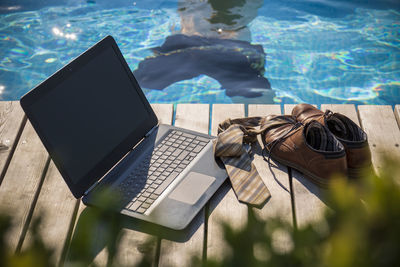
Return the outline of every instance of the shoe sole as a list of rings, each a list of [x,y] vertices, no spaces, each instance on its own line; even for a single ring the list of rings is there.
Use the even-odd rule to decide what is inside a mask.
[[[313,174],[307,170],[293,163],[282,159],[272,154],[270,154],[272,159],[277,161],[282,164],[292,168],[295,169],[300,172],[307,178],[312,182],[318,186],[325,188],[328,188],[329,186],[330,181],[325,178],[320,177]],[[266,148],[269,154],[271,152]]]
[[[356,180],[361,178],[361,177],[369,172],[370,173],[376,175],[374,168],[372,164],[369,165],[362,168],[348,168],[348,176],[350,180]]]

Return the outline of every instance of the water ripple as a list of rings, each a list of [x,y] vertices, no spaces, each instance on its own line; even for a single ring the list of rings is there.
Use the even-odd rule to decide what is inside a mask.
[[[320,103],[356,103],[395,104],[400,102],[400,14],[393,10],[360,9],[355,12],[339,18],[330,18],[304,13],[300,20],[290,21],[260,15],[249,24],[252,35],[252,43],[262,45],[266,54],[265,76],[270,82],[275,94],[273,101],[277,103],[295,103],[299,102]],[[133,71],[143,59],[154,54],[149,48],[161,45],[167,36],[180,30],[180,17],[175,9],[169,8],[158,10],[141,9],[135,6],[100,10],[93,4],[68,7],[51,7],[29,12],[18,12],[0,16],[0,84],[4,87],[0,95],[4,99],[17,99],[44,79],[106,35],[111,34],[115,37],[130,67]],[[207,76],[200,76],[189,80],[178,82],[162,91],[143,89],[151,102],[174,103],[182,102],[201,103],[228,103],[247,100],[243,98],[229,98],[217,81]],[[271,93],[248,102],[271,103]]]

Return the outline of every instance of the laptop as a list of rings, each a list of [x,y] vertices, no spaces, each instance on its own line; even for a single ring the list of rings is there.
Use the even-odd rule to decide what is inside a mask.
[[[23,109],[75,198],[81,198],[86,205],[99,206],[94,195],[102,188],[111,188],[121,195],[121,202],[116,211],[126,215],[178,230],[184,229],[220,186],[227,177],[226,171],[215,160],[211,136],[193,131],[159,123],[155,114],[123,57],[115,41],[111,36],[107,36],[22,97],[20,102]]]

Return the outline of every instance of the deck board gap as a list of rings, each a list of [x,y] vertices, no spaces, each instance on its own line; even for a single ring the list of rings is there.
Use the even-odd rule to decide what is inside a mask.
[[[15,252],[19,253],[21,249],[28,230],[38,198],[39,198],[40,192],[49,167],[50,165],[51,160],[49,154],[48,156],[40,178],[38,187],[36,191],[29,209],[28,214],[21,232]]]
[[[207,259],[207,250],[208,232],[208,220],[210,209],[210,201],[208,201],[205,206],[204,209],[205,209],[204,216],[205,217],[204,222],[204,235],[203,244],[202,261],[202,265],[204,265]]]
[[[357,117],[359,124],[360,128],[364,129],[363,122],[361,118],[360,112],[357,106],[356,107],[356,111]]]
[[[293,184],[292,169],[291,167],[287,167],[288,171],[289,186],[290,190],[291,203],[292,209],[293,227],[296,232],[297,228],[297,222],[296,211],[295,204],[296,206],[294,192],[293,188]]]
[[[397,123],[397,124],[400,130],[400,105],[395,105],[394,109],[393,110]]]
[[[161,244],[162,239],[160,236],[157,236],[156,239],[156,247],[154,253],[154,258],[153,267],[156,267],[160,265]],[[177,105],[175,102],[172,106],[172,112],[171,125],[174,126],[175,126],[176,116],[177,109]]]
[[[16,149],[18,143],[26,124],[27,120],[27,118],[25,114],[24,116],[19,127],[17,134],[12,147],[6,161],[3,169],[0,175],[0,187],[6,174],[12,158]]]
[[[177,110],[177,105],[175,102],[172,107],[172,120],[171,125],[175,125],[176,114]]]
[[[161,239],[158,235],[156,243],[156,247],[154,255],[154,263],[153,267],[158,267],[159,265],[160,257],[161,247],[161,243],[162,237]]]
[[[70,225],[68,230],[66,238],[64,243],[63,246],[60,258],[58,263],[57,266],[64,266],[64,265],[67,255],[72,238],[73,233],[76,220],[77,220],[78,213],[80,204],[81,204],[81,200],[79,199],[77,199],[75,205],[73,213],[71,217]]]
[[[213,106],[211,103],[209,106],[209,118],[208,133],[210,135],[212,135],[212,120]]]

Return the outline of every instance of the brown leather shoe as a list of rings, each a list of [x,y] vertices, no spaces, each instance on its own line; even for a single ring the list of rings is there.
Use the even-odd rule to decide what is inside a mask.
[[[304,125],[296,121],[294,117],[287,115],[269,115],[264,121],[262,126],[265,130],[263,136],[264,145],[270,157],[283,164],[301,171],[305,176],[315,183],[324,187],[328,186],[331,179],[334,174],[347,174],[346,154],[343,146],[328,129],[317,121],[312,121]]]
[[[316,120],[327,127],[344,146],[345,148],[347,158],[348,172],[350,178],[356,178],[360,177],[360,173],[366,168],[372,169],[371,154],[368,143],[367,135],[359,126],[346,116],[339,113],[333,113],[328,110],[325,113],[311,105],[307,104],[297,104],[292,111],[292,116],[294,116],[298,122],[306,123],[312,120]]]

